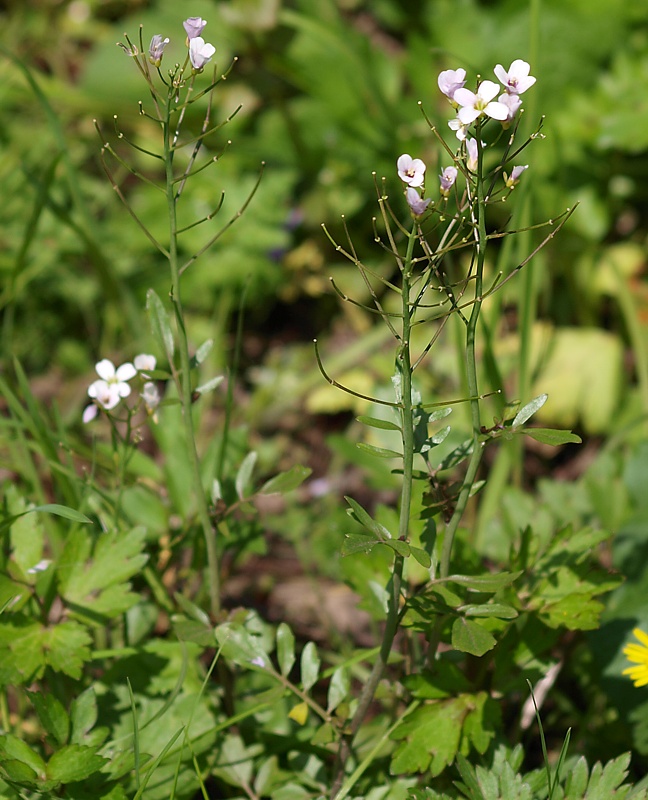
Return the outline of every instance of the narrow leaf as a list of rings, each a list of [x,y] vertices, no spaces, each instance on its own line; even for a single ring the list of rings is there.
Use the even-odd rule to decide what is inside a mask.
[[[533,399],[527,404],[519,410],[512,422],[512,427],[515,428],[521,426],[537,412],[546,402],[548,398],[548,394],[541,394]]]
[[[301,657],[300,665],[302,686],[306,692],[317,682],[321,662],[318,653],[316,645],[312,642],[308,642],[304,647]]]
[[[374,520],[362,506],[350,497],[344,496],[352,511],[352,516],[362,525],[377,537],[379,541],[385,541],[393,538],[390,532],[383,526]]]
[[[310,475],[312,471],[310,468],[299,465],[295,465],[287,471],[280,473],[267,481],[260,489],[259,494],[264,495],[279,493],[283,494],[292,491],[300,486]]]
[[[224,379],[224,376],[217,376],[202,384],[194,390],[197,394],[203,395],[208,393],[212,391],[220,385]]]
[[[447,577],[449,582],[461,584],[475,591],[494,593],[515,581],[522,573],[522,571],[517,571],[512,573],[504,572],[493,574],[486,574],[478,576],[460,575],[454,575]]]
[[[570,431],[564,430],[540,428],[527,428],[520,432],[528,436],[541,443],[554,446],[570,443],[580,444],[582,441],[581,437],[575,434]]]
[[[27,513],[38,511],[49,513],[58,516],[77,522],[87,524],[93,524],[91,519],[74,509],[58,504],[45,504],[28,509]]]
[[[235,479],[235,485],[237,494],[240,500],[244,499],[247,487],[250,482],[252,474],[257,458],[257,453],[253,451],[247,454],[240,466]]]
[[[282,622],[278,627],[276,635],[277,649],[277,656],[281,673],[284,677],[288,676],[295,662],[295,638],[290,628],[287,624]]]
[[[332,712],[348,695],[350,687],[348,672],[346,668],[340,667],[334,671],[330,681],[327,699],[327,712]]]
[[[492,617],[500,619],[515,619],[518,615],[517,610],[511,606],[497,603],[488,603],[490,604],[469,605],[461,607],[457,609],[467,617]]]
[[[213,346],[213,339],[207,339],[197,350],[191,362],[195,365],[200,365],[205,359],[211,350]]]
[[[402,429],[398,425],[390,421],[384,420],[378,418],[365,416],[362,415],[355,418],[360,422],[370,427],[386,430],[399,431]]]
[[[367,444],[362,442],[355,445],[360,449],[375,456],[382,458],[403,458],[402,454],[396,451]]]
[[[170,318],[159,297],[153,289],[149,289],[147,293],[147,310],[149,318],[149,322],[154,337],[159,347],[166,353],[169,363],[172,363],[174,352],[174,340],[170,322]]]

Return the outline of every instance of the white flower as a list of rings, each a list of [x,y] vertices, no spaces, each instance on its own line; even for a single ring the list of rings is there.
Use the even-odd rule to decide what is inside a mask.
[[[504,172],[504,178],[505,184],[507,188],[512,189],[518,183],[521,176],[524,171],[529,168],[527,164],[522,166],[515,166],[512,171],[509,177]]]
[[[415,187],[407,186],[406,195],[407,202],[412,212],[415,216],[419,216],[424,213],[431,201],[430,199],[423,199]]]
[[[192,65],[196,71],[200,71],[211,59],[215,52],[215,48],[211,43],[206,43],[202,37],[197,36],[189,40],[189,54]]]
[[[498,99],[498,102],[504,105],[508,108],[508,114],[507,121],[512,120],[515,116],[521,105],[522,101],[517,94],[502,93]]]
[[[149,49],[149,60],[154,66],[159,67],[162,59],[164,49],[171,39],[167,38],[163,39],[161,35],[157,34],[152,37]]]
[[[466,71],[462,68],[457,70],[446,70],[441,72],[438,77],[438,85],[441,92],[451,100],[453,100],[455,91],[460,88],[463,88],[465,84]]]
[[[135,357],[133,362],[135,368],[138,372],[145,371],[150,372],[156,369],[156,360],[155,356],[147,354],[140,354]]]
[[[501,103],[493,100],[499,92],[499,86],[494,82],[486,80],[480,84],[476,94],[465,88],[457,89],[454,95],[454,99],[461,107],[458,111],[458,119],[465,125],[469,125],[484,114],[490,117],[501,121],[508,118],[508,108]]]
[[[413,187],[418,187],[422,185],[424,181],[424,174],[426,170],[426,165],[420,158],[412,159],[409,154],[402,154],[397,161],[397,166],[399,177],[406,183]]]
[[[188,39],[191,40],[201,35],[202,31],[208,22],[200,17],[190,17],[183,22],[183,26],[187,34]]]
[[[508,93],[517,95],[521,94],[531,87],[536,82],[536,78],[529,75],[530,65],[524,61],[519,59],[512,62],[509,68],[508,72],[504,70],[503,66],[499,64],[495,67],[494,72]]]
[[[96,405],[108,410],[112,409],[119,403],[120,399],[127,397],[131,393],[131,388],[127,382],[135,376],[137,372],[134,366],[130,363],[125,363],[116,369],[112,362],[107,359],[102,359],[95,367],[100,379],[93,382],[88,389],[88,394],[93,400]],[[92,405],[84,410],[83,421],[88,422],[96,416],[96,409],[92,411]]]
[[[449,166],[444,169],[440,176],[440,190],[442,195],[446,197],[449,193],[450,188],[454,185],[457,177],[458,171],[455,167]]]
[[[456,136],[459,141],[465,141],[467,134],[467,125],[464,124],[457,118],[454,119],[449,121],[448,125],[451,129],[455,131]]]

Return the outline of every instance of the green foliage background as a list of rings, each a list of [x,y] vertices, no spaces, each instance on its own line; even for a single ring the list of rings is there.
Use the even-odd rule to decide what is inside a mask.
[[[232,475],[253,442],[264,478],[310,457],[312,419],[320,423],[327,451],[314,466],[319,475],[339,476],[350,461],[363,475],[363,489],[391,494],[394,477],[352,445],[363,435],[351,418],[367,408],[323,385],[312,354],[312,336],[322,337],[330,370],[365,393],[384,392],[393,369],[382,332],[364,312],[337,301],[328,276],[358,299],[366,291],[352,267],[334,252],[320,225],[342,237],[341,214],[371,267],[387,277],[394,265],[373,247],[374,173],[394,184],[396,158],[404,151],[425,159],[432,177],[445,166],[417,102],[445,135],[448,106],[435,85],[439,70],[463,66],[472,74],[524,57],[538,78],[521,124],[530,133],[544,116],[543,135],[527,150],[530,168],[517,190],[513,226],[524,227],[580,203],[565,229],[536,259],[527,279],[509,285],[490,313],[484,373],[507,388],[507,395],[550,393],[538,421],[577,429],[586,438],[579,457],[568,447],[555,456],[536,449],[525,461],[527,480],[512,480],[521,462],[512,443],[494,461],[473,533],[459,543],[464,566],[478,557],[503,564],[529,525],[538,539],[540,567],[523,587],[530,597],[555,588],[555,598],[527,628],[507,632],[508,661],[492,674],[499,692],[513,690],[506,667],[535,680],[556,660],[562,668],[544,719],[555,752],[567,727],[589,761],[608,761],[609,785],[620,786],[627,769],[639,780],[648,766],[648,698],[619,675],[626,663],[620,652],[635,624],[648,629],[648,512],[648,289],[645,272],[648,208],[648,15],[645,4],[608,0],[374,0],[197,0],[193,3],[98,0],[7,2],[0,5],[0,158],[1,492],[6,517],[24,512],[27,502],[59,502],[102,518],[109,515],[107,498],[76,478],[79,461],[110,473],[110,450],[99,443],[92,452],[79,420],[97,359],[127,360],[154,347],[143,313],[148,288],[168,295],[167,268],[118,202],[98,158],[103,139],[116,143],[115,126],[143,148],[154,142],[155,129],[137,113],[144,84],[116,43],[144,26],[144,42],[155,32],[172,37],[164,60],[182,59],[181,21],[190,14],[205,16],[221,70],[239,58],[216,98],[216,119],[237,113],[210,154],[222,158],[193,181],[186,222],[213,211],[225,191],[221,220],[237,214],[265,162],[263,178],[249,210],[190,271],[184,285],[190,335],[196,347],[208,336],[217,342],[203,368],[212,374],[230,365],[238,307],[245,306],[241,385],[227,467]],[[142,752],[159,754],[191,714],[191,751],[178,747],[180,796],[198,789],[195,765],[208,764],[223,712],[215,698],[202,702],[203,671],[195,665],[206,635],[198,603],[183,608],[182,645],[153,635],[159,597],[143,599],[141,575],[189,501],[173,408],[150,445],[133,459],[121,501],[131,527],[99,545],[77,522],[26,515],[4,529],[3,569],[16,564],[26,582],[10,620],[0,624],[0,684],[28,684],[56,671],[58,706],[33,707],[61,763],[31,764],[53,787],[93,775],[105,739],[131,741],[133,695],[142,721]],[[336,497],[326,496],[266,513],[263,532],[292,546],[305,573],[350,584],[374,620],[380,619],[381,599],[375,588],[387,573],[385,548],[341,559],[341,539],[349,522]],[[493,713],[482,694],[464,693],[465,687],[408,687],[414,697],[437,698],[441,705],[416,709],[391,742],[396,774],[415,768],[424,772],[495,745],[475,720]],[[321,783],[321,741],[305,767],[303,751],[281,752],[290,709],[285,697],[264,697],[264,762],[244,725],[255,696],[273,689],[254,672],[242,679],[240,732],[209,767],[223,785],[240,786],[254,762],[260,795],[284,800],[307,795],[278,789],[287,762],[298,765],[313,793]],[[461,394],[450,332],[441,341],[421,387],[436,401]],[[164,236],[165,212],[155,193],[117,165],[115,178],[145,225]],[[411,731],[469,707],[468,724],[448,754],[427,752]],[[487,778],[465,762],[459,769],[468,798],[479,781],[497,787],[485,797],[506,797],[503,787],[521,767],[520,753],[500,751]],[[246,520],[234,531],[232,572],[268,550],[258,522]],[[30,597],[51,598],[56,591],[74,612],[52,632],[25,611]],[[230,657],[272,652],[275,635],[254,617]],[[65,565],[54,587],[24,571],[45,554],[44,542]],[[210,461],[217,461],[220,397],[201,417]],[[134,765],[112,763],[100,796],[121,798],[121,778]],[[589,798],[587,765],[578,762],[564,796]],[[91,680],[93,664],[122,645],[134,651]],[[165,797],[174,769],[165,763],[146,797]],[[595,568],[562,543],[577,530],[582,550],[600,554]],[[101,629],[126,619],[131,639],[103,641]],[[351,644],[336,641],[328,675],[352,653]],[[152,177],[151,162],[119,144],[119,153]],[[16,574],[0,581],[0,608],[16,593]],[[19,743],[7,738],[0,756],[30,760]],[[496,253],[491,269],[522,256],[505,244]],[[304,649],[299,674],[320,670],[312,649]],[[201,226],[186,239],[187,256],[209,237]],[[578,635],[556,634],[565,618],[578,619]],[[31,774],[16,766],[14,778],[43,788]],[[388,435],[372,431],[368,443],[389,448]],[[374,515],[389,528],[391,511],[387,501]],[[389,784],[390,797],[406,797],[406,782]],[[541,238],[530,232],[521,248],[527,253]],[[83,678],[85,692],[75,699],[72,683]],[[182,580],[190,584],[193,564],[183,564]],[[542,796],[537,774],[526,779]],[[631,769],[620,754],[633,749]],[[508,623],[491,621],[498,636]],[[168,713],[165,731],[154,722]],[[164,500],[150,486],[166,487]]]

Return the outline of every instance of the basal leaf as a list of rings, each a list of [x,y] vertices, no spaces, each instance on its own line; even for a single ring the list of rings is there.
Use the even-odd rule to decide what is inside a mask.
[[[344,556],[352,555],[361,552],[369,552],[380,542],[371,536],[364,534],[345,534],[344,541],[341,550],[341,554]]]
[[[37,692],[27,692],[28,695],[38,715],[40,721],[44,729],[56,745],[61,746],[67,743],[70,731],[70,720],[65,709],[58,699],[52,693],[44,694]]]
[[[74,621],[70,620],[58,624],[51,628],[42,630],[41,647],[43,648],[46,662],[54,671],[61,672],[77,680],[81,678],[83,664],[91,659],[91,652],[90,647],[92,640],[85,627]]]
[[[452,646],[457,650],[468,653],[475,656],[482,656],[496,645],[496,641],[492,634],[477,623],[461,618],[456,618],[452,627]]]
[[[47,777],[51,780],[63,783],[69,783],[84,780],[100,770],[103,765],[107,763],[107,759],[97,755],[96,748],[73,744],[63,748],[52,755],[47,765]]]

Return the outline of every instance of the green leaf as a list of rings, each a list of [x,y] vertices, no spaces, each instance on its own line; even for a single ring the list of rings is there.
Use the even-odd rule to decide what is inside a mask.
[[[170,318],[160,299],[153,289],[147,290],[147,310],[149,318],[149,322],[153,336],[160,349],[165,352],[170,365],[173,361],[174,349],[174,339],[171,327]]]
[[[478,657],[483,655],[495,646],[496,641],[492,634],[477,623],[461,618],[456,618],[452,627],[452,645],[455,649]]]
[[[312,471],[310,468],[298,465],[295,465],[287,471],[280,473],[267,481],[259,490],[259,494],[264,495],[279,493],[283,494],[294,490],[300,486],[310,475]]]
[[[91,652],[90,647],[92,640],[85,627],[74,621],[70,620],[58,624],[54,627],[42,631],[41,645],[44,651],[46,663],[55,671],[64,673],[77,681],[81,678],[83,664],[91,659]]]
[[[242,500],[245,498],[247,488],[250,483],[252,475],[257,459],[257,453],[253,451],[245,456],[238,470],[235,480],[235,486],[238,497]]]
[[[557,446],[569,443],[573,443],[578,444],[582,443],[581,437],[575,434],[570,431],[544,428],[526,428],[520,432],[528,436],[541,443],[554,446]]]
[[[454,575],[447,577],[449,582],[461,584],[472,590],[482,592],[495,593],[504,587],[509,585],[522,575],[522,571],[510,572],[502,572],[494,574],[486,574],[477,576],[461,575]]]
[[[527,404],[519,410],[512,422],[512,427],[515,428],[521,426],[529,419],[544,405],[548,398],[546,393],[538,396],[533,399]]]
[[[86,524],[93,524],[93,521],[83,514],[74,509],[58,504],[46,504],[32,507],[25,513],[38,512],[38,511],[52,514],[76,522]]]
[[[410,545],[406,542],[396,539],[392,539],[381,543],[397,552],[396,553],[400,556],[404,558],[409,557],[411,553]]]
[[[348,671],[345,667],[338,667],[333,673],[330,680],[327,698],[327,712],[330,713],[349,695],[350,685]]]
[[[518,615],[517,610],[511,606],[498,603],[487,603],[489,604],[471,605],[463,606],[458,609],[465,617],[492,617],[500,619],[515,619]]]
[[[146,532],[142,526],[130,530],[105,532],[93,538],[86,530],[78,529],[69,535],[57,567],[59,590],[64,600],[73,612],[95,624],[118,616],[126,611],[138,601],[139,596],[131,591],[128,579],[139,572],[149,558],[144,552]]]
[[[70,742],[73,744],[82,744],[85,737],[92,729],[97,722],[98,714],[97,702],[94,688],[91,686],[74,699],[71,705],[70,711],[71,731]]]
[[[380,458],[401,458],[403,457],[402,453],[389,449],[375,446],[361,442],[356,444],[358,448],[370,454]]]
[[[355,418],[360,422],[370,427],[386,430],[397,431],[401,430],[400,426],[390,421],[384,420],[377,418],[362,415]]]
[[[41,723],[45,731],[58,746],[66,744],[69,736],[70,728],[70,720],[65,709],[58,699],[52,694],[43,694],[28,691],[27,693],[37,713]]]
[[[253,662],[258,666],[267,665],[268,657],[260,637],[254,634],[243,626],[234,622],[227,622],[217,626],[214,632],[217,641],[221,647],[222,654],[227,658],[242,666],[249,666]]]
[[[316,645],[312,642],[308,642],[303,649],[300,662],[301,678],[303,688],[306,692],[315,684],[318,679],[321,662],[318,653]]]
[[[362,506],[350,497],[344,496],[351,509],[351,515],[363,526],[377,537],[378,541],[384,542],[393,538],[390,532],[383,526],[374,520]]]
[[[2,734],[0,737],[0,763],[11,760],[27,765],[40,779],[44,779],[46,772],[46,765],[42,758],[23,741],[17,737],[11,734]]]
[[[101,767],[109,760],[98,755],[95,748],[76,744],[72,744],[54,753],[47,764],[47,777],[51,780],[66,783],[81,781],[100,771]]]
[[[343,544],[340,552],[344,556],[352,555],[361,552],[368,553],[380,542],[371,536],[364,534],[345,534]]]
[[[193,367],[199,365],[204,361],[211,350],[213,346],[214,340],[210,338],[205,341],[197,350],[191,361],[191,366]]]
[[[224,376],[215,376],[206,382],[195,388],[194,392],[199,395],[203,395],[208,393],[212,391],[220,385],[224,379]]]
[[[277,656],[281,673],[284,677],[288,676],[295,662],[295,638],[290,628],[287,624],[282,622],[278,627],[276,635],[277,647]]]
[[[431,565],[431,558],[429,554],[423,549],[418,547],[410,546],[411,555],[413,556],[418,563],[426,569],[429,569]]]
[[[390,767],[391,774],[419,774],[429,772],[432,777],[438,776],[453,762],[459,746],[462,720],[465,714],[465,704],[454,700],[432,702],[421,707],[408,716],[392,736],[402,741],[395,751]]]

